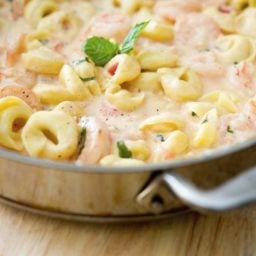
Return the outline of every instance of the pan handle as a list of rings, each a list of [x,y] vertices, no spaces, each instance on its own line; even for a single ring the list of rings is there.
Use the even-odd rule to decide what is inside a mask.
[[[164,211],[169,207],[166,204],[170,205],[175,202],[175,196],[188,206],[200,211],[220,212],[238,208],[251,203],[256,202],[256,167],[255,167],[248,170],[244,173],[213,189],[209,190],[203,190],[198,188],[190,182],[181,176],[175,173],[164,173],[159,176],[137,196],[137,201],[138,203],[145,206],[153,213],[160,213]],[[163,186],[165,189],[165,193],[161,192],[164,191]],[[166,193],[168,191],[168,196]]]

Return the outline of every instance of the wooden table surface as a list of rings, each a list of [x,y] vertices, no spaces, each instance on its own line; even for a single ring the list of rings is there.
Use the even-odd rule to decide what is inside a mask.
[[[203,216],[198,214],[193,213],[175,217],[167,220],[150,223],[134,224],[91,224],[75,223],[38,216],[20,210],[16,210],[6,206],[0,205],[0,256],[39,256],[43,255],[64,256],[75,255],[92,256],[103,256],[107,255],[112,256],[160,256],[164,255],[173,256],[202,256],[234,256],[238,255],[247,256],[252,256],[256,255],[256,207],[251,207],[231,213],[220,215]]]

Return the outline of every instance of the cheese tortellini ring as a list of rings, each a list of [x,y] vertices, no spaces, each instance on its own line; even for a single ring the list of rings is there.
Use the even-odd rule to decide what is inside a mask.
[[[169,49],[165,50],[152,50],[154,51],[148,50],[144,50],[140,52],[137,56],[137,58],[140,63],[142,70],[153,71],[155,71],[160,68],[168,67],[173,68],[171,67],[176,67],[178,63],[178,59],[177,55],[174,54],[172,49]]]
[[[172,99],[179,102],[194,100],[198,99],[202,94],[203,85],[199,77],[195,72],[190,69],[186,68],[181,68],[177,70],[172,71],[174,72],[173,73],[169,73],[161,76],[161,80],[162,86],[166,95]]]
[[[106,65],[106,69],[112,76],[111,81],[118,84],[122,84],[122,83],[130,81],[136,78],[140,75],[141,69],[141,68],[136,58],[127,54],[121,54],[116,56]]]
[[[171,133],[165,142],[163,142],[163,146],[166,151],[167,149],[167,152],[174,153],[175,155],[179,155],[184,153],[188,150],[189,144],[189,139],[187,135],[183,132],[179,131],[175,131]]]
[[[40,100],[41,103],[48,105],[55,105],[62,102],[63,101],[71,100],[74,99],[74,96],[65,88],[61,86],[56,85],[42,84],[37,84],[33,89],[33,91]]]
[[[73,95],[73,97],[77,99],[77,100],[81,100],[90,99],[92,96],[88,88],[88,87],[81,79],[71,66],[67,65],[64,65],[60,72],[59,77],[59,79],[67,90]]]
[[[132,154],[132,158],[135,159],[143,161],[146,161],[150,156],[150,150],[148,146],[144,140],[139,140],[135,141],[129,140],[125,140],[124,142],[127,147],[131,152]],[[118,150],[116,146],[115,151],[116,155],[118,155]]]
[[[99,84],[97,80],[96,81],[97,74],[96,70],[95,65],[86,61],[85,61],[78,64],[74,67],[74,71],[76,72],[79,77],[84,83],[89,90],[91,94],[97,96],[97,95],[101,95],[102,92]]]
[[[27,121],[34,111],[23,101],[19,98],[13,96],[9,96],[0,99],[0,124],[1,122],[0,131],[0,145],[4,146],[10,149],[13,149],[19,151],[23,150],[23,146],[21,138],[21,131],[23,126]]]
[[[213,103],[203,102],[188,102],[186,105],[186,107],[190,115],[195,115],[201,118],[202,117],[208,112],[212,109],[216,107],[215,106]]]
[[[116,6],[120,6],[123,11],[128,14],[132,14],[139,10],[140,8],[145,7],[152,7],[153,5],[153,0],[139,0],[141,1],[135,0],[128,0],[130,1],[124,0],[112,0],[113,5]]]
[[[22,139],[24,146],[29,154],[30,155],[36,157],[41,157],[53,160],[64,160],[68,159],[73,156],[76,152],[78,144],[79,136],[79,130],[77,124],[71,116],[64,113],[60,111],[40,111],[33,114],[28,121],[24,127],[22,133]]]
[[[256,51],[255,41],[248,37],[240,35],[228,35],[220,38],[216,41],[216,48],[217,46],[216,53],[218,58],[220,62],[227,64],[231,64],[245,60],[250,61],[255,61]]]
[[[140,130],[147,131],[157,132],[161,133],[168,132],[176,130],[181,130],[184,126],[184,122],[180,116],[167,112],[166,113],[162,113],[162,114],[150,117],[141,123],[139,127]]]
[[[55,38],[60,39],[64,41],[68,41],[75,37],[77,35],[79,27],[80,27],[80,20],[75,13],[68,12],[64,11],[57,11],[40,20],[38,24],[38,30],[47,30],[49,31],[49,35],[53,36]]]
[[[140,1],[136,0],[128,0],[130,1],[124,0],[114,0],[114,4],[116,5],[120,5],[121,9],[126,13],[128,14],[132,14],[137,11],[140,7]]]
[[[65,113],[71,116],[76,117],[80,117],[85,116],[85,107],[83,103],[81,102],[67,101],[63,101],[54,108],[55,111],[60,111]]]
[[[230,4],[236,8],[238,10],[244,9],[244,8],[248,6],[251,7],[256,7],[256,0],[229,0]]]
[[[236,31],[236,14],[234,13],[224,13],[220,11],[219,11],[217,7],[210,7],[212,8],[208,8],[203,12],[212,18],[219,26],[221,30],[228,33],[232,33]]]
[[[214,146],[216,144],[217,140],[217,129],[218,117],[217,110],[213,109],[207,113],[202,119],[197,132],[193,140],[192,145],[195,148],[210,148]]]
[[[162,90],[160,80],[160,76],[158,73],[154,72],[142,72],[139,77],[132,81],[127,83],[128,86],[130,90],[136,89],[145,90],[156,91],[160,91]]]
[[[31,0],[26,6],[24,16],[28,23],[35,27],[42,18],[54,12],[58,9],[58,7],[54,0],[43,0],[45,1],[39,0]]]
[[[149,38],[156,41],[169,41],[173,39],[173,28],[171,25],[158,22],[159,21],[151,20],[144,30],[142,31],[142,35],[145,37]]]
[[[101,159],[100,164],[102,166],[138,166],[143,165],[146,163],[140,160],[130,158],[130,159],[125,158],[121,158],[115,155],[109,155]]]
[[[33,72],[41,74],[54,75],[58,74],[64,64],[64,59],[61,55],[50,49],[46,47],[41,47],[38,49],[32,50],[22,55],[23,64],[26,69]]]
[[[256,38],[256,8],[246,8],[237,18],[236,22],[237,32],[240,34],[253,37]]]
[[[25,46],[27,51],[30,50],[39,49],[37,48],[43,47],[43,43],[42,42],[47,39],[49,35],[48,31],[44,30],[37,30],[30,32],[26,37],[25,42]]]
[[[236,104],[239,100],[237,96],[233,94],[227,92],[215,91],[214,91],[207,94],[206,94],[199,99],[202,101],[207,101],[215,104],[220,110],[224,110],[229,113],[236,113],[238,110]],[[222,112],[224,111],[219,111]]]
[[[106,97],[109,102],[119,109],[125,111],[133,111],[139,107],[140,106],[141,106],[144,101],[145,96],[144,93],[140,93],[134,94],[127,90],[121,88],[121,86],[112,83],[106,91]]]

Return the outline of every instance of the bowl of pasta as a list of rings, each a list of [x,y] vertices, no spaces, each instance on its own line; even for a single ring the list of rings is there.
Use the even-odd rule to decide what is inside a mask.
[[[133,1],[115,0],[70,1],[60,0],[0,0],[0,200],[10,205],[42,214],[76,220],[97,221],[117,221],[154,219],[186,211],[189,207],[205,211],[223,211],[239,207],[256,201],[256,176],[255,165],[256,141],[256,2],[247,0],[206,0],[202,1],[154,0]]]

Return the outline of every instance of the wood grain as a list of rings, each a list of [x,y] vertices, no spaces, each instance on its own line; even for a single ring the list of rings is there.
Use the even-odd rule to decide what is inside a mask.
[[[0,256],[35,256],[50,255],[57,256],[70,255],[74,256],[78,255],[95,256],[166,256],[202,256],[237,256],[252,256],[256,255],[256,207],[251,207],[231,213],[220,215],[205,216],[194,213],[176,217],[167,220],[150,223],[134,224],[93,224],[75,223],[38,216],[5,206],[0,205]]]

